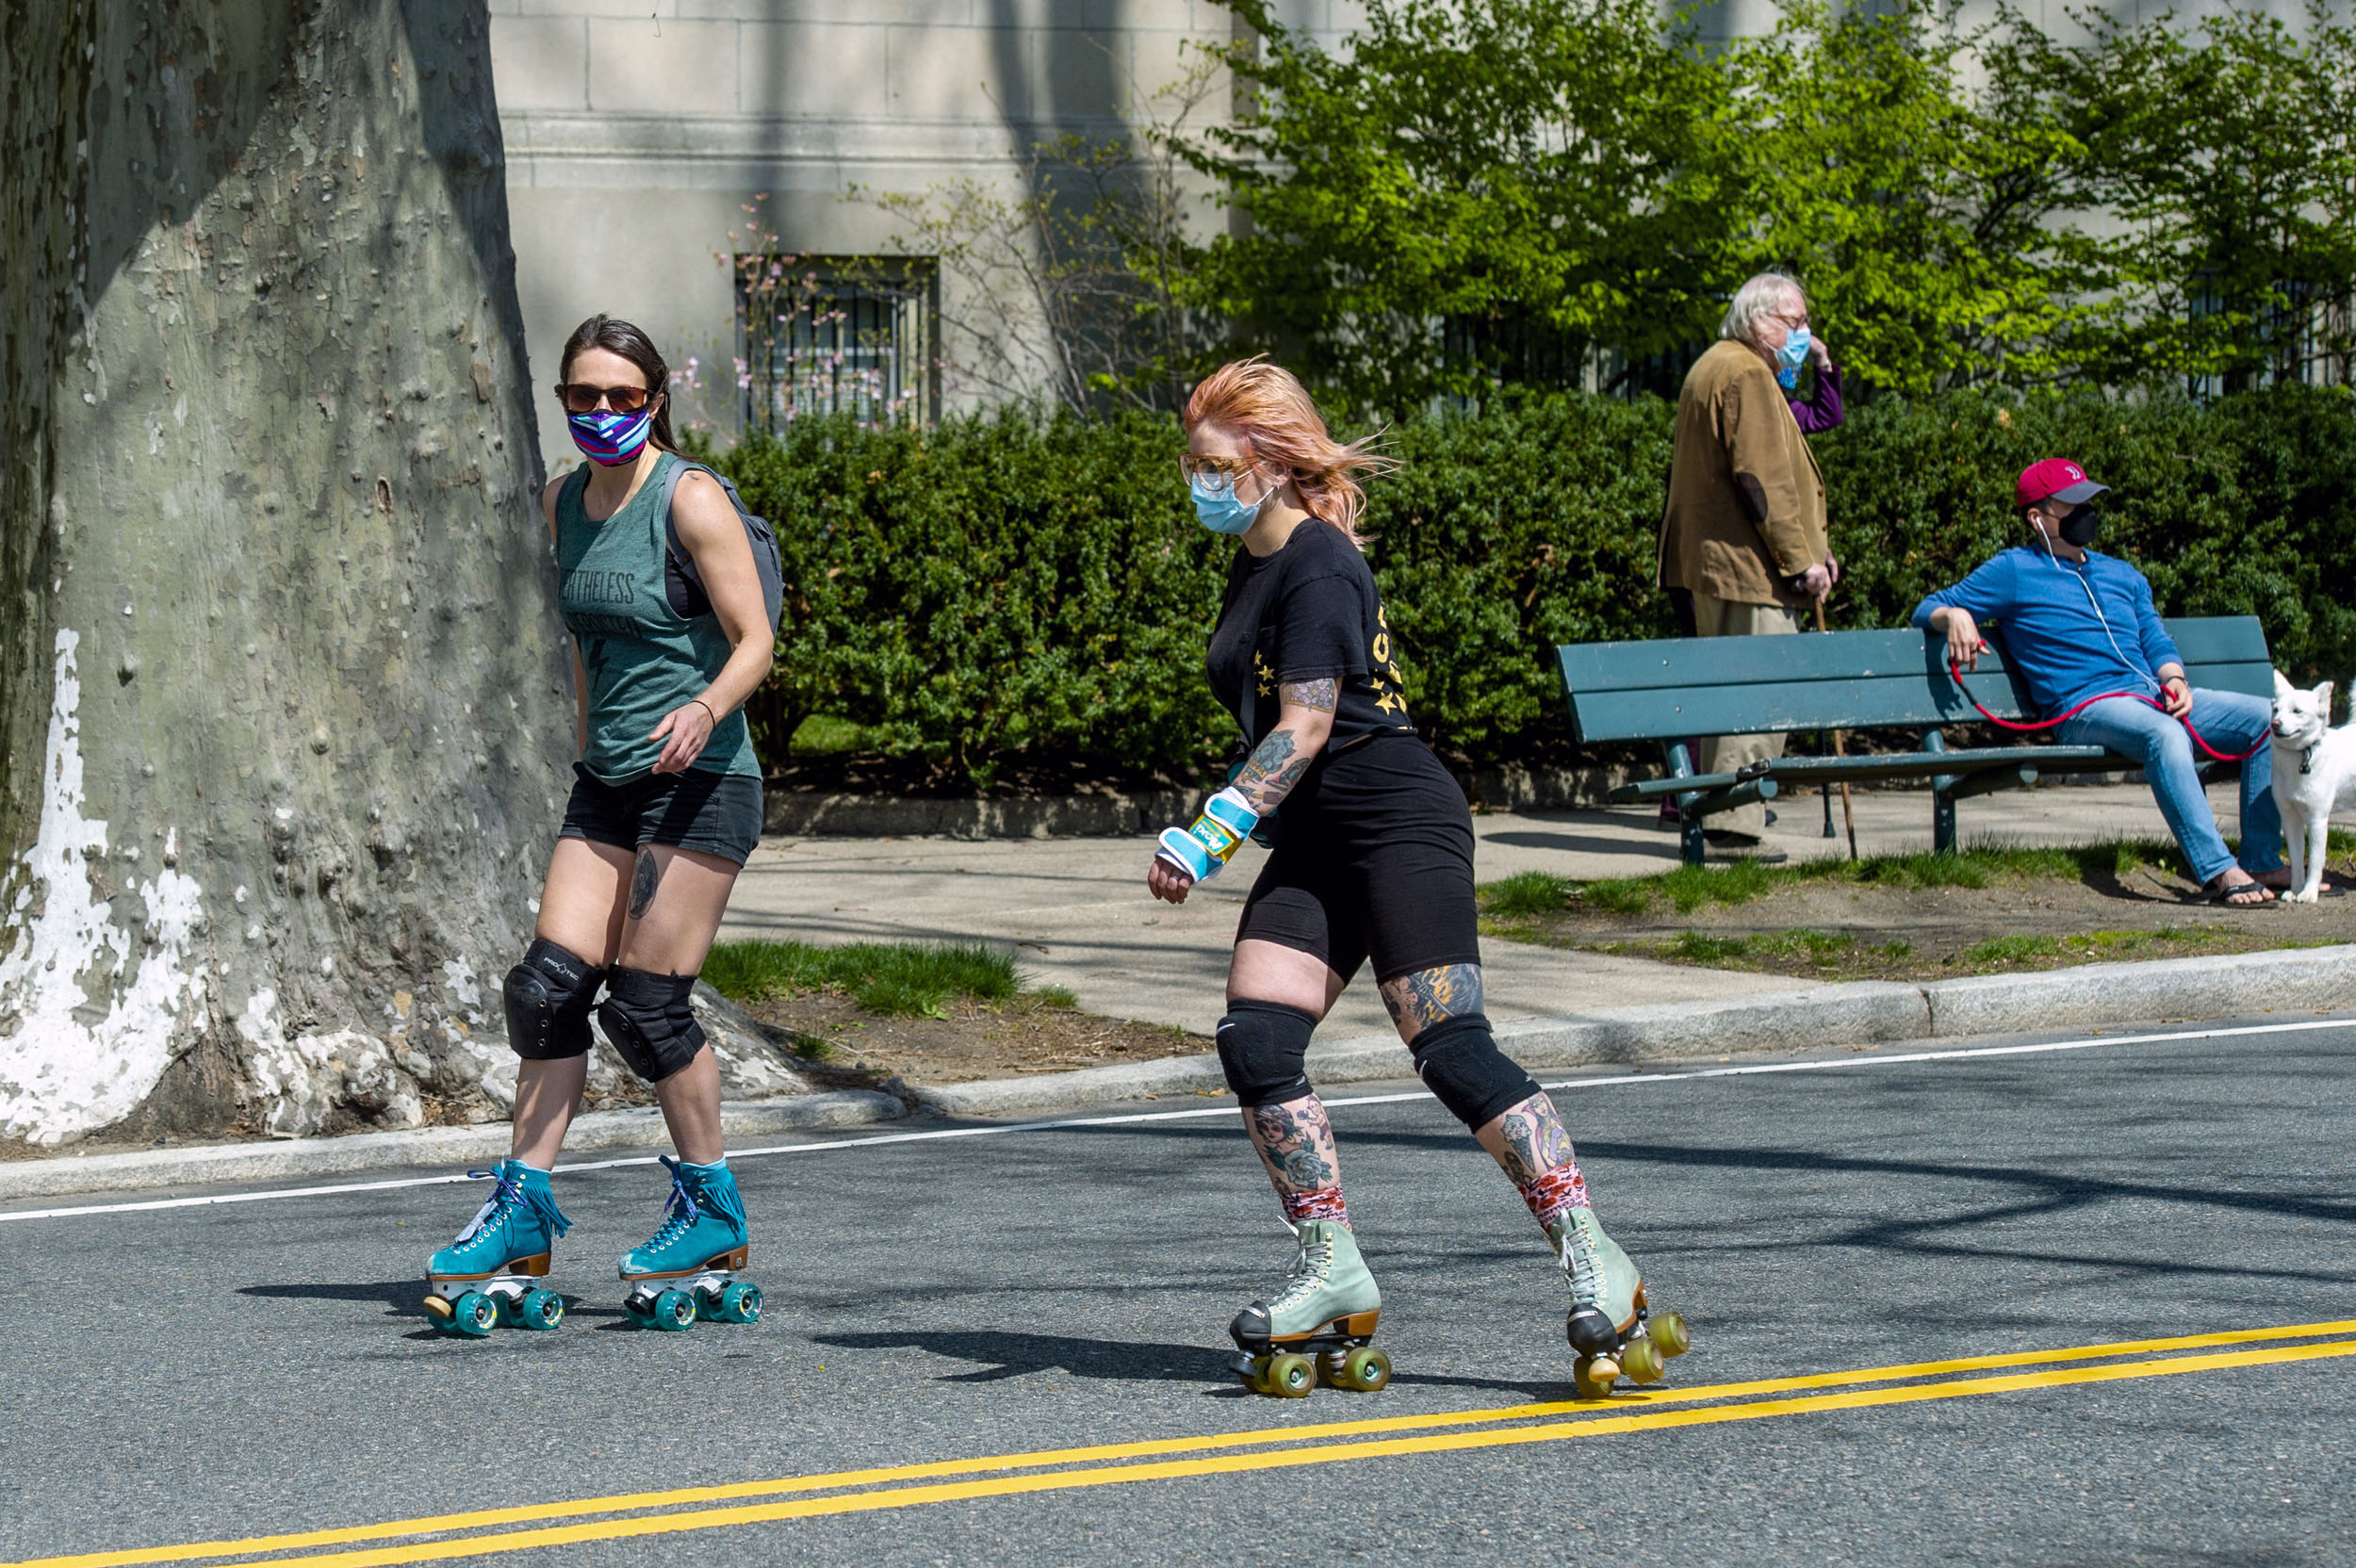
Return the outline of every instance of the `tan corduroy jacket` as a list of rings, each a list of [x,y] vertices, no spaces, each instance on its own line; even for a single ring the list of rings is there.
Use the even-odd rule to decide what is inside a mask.
[[[1827,547],[1825,498],[1820,471],[1774,374],[1757,353],[1739,342],[1721,340],[1704,353],[1685,378],[1678,402],[1670,482],[1659,546],[1658,583],[1729,600],[1805,607],[1809,601],[1803,592],[1785,587],[1785,580],[1825,558]],[[1745,488],[1764,502],[1765,521],[1755,523]]]

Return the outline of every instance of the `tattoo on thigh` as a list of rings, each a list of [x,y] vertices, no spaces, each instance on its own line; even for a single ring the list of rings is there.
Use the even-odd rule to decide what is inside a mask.
[[[1314,1192],[1333,1184],[1336,1171],[1331,1152],[1333,1143],[1331,1128],[1320,1101],[1313,1096],[1306,1101],[1252,1107],[1248,1113],[1249,1126],[1254,1145],[1280,1188],[1296,1192]]]
[[[1474,964],[1458,964],[1421,971],[1383,984],[1379,989],[1395,1022],[1403,1028],[1412,1023],[1417,1033],[1444,1020],[1482,1011],[1484,1003],[1481,966]]]
[[[649,847],[642,846],[638,852],[633,871],[628,910],[632,919],[642,917],[650,905],[655,894],[659,874],[658,863]]]

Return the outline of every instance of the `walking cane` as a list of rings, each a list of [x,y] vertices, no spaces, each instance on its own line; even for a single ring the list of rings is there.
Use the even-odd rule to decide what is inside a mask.
[[[1854,861],[1858,858],[1852,799],[1848,783],[1844,780],[1839,785],[1846,826],[1850,858]],[[1827,630],[1823,598],[1818,598],[1814,607],[1817,629],[1821,633]],[[1841,732],[1836,729],[1831,732],[1834,754],[1837,758],[1845,755]],[[1830,795],[1828,784],[1825,795],[1825,836],[1832,836],[1830,813]]]

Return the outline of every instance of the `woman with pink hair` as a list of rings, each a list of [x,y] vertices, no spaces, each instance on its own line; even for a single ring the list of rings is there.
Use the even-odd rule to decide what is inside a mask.
[[[1257,359],[1227,365],[1197,386],[1184,416],[1189,443],[1182,466],[1203,525],[1240,539],[1206,660],[1214,694],[1238,720],[1248,757],[1190,828],[1166,830],[1147,878],[1154,897],[1180,904],[1252,836],[1274,844],[1241,916],[1217,1040],[1222,1066],[1298,1242],[1297,1260],[1272,1301],[1253,1301],[1234,1319],[1235,1369],[1256,1392],[1299,1396],[1317,1380],[1371,1391],[1388,1381],[1389,1359],[1372,1345],[1381,1295],[1360,1253],[1340,1183],[1334,1135],[1303,1068],[1311,1033],[1367,959],[1423,1084],[1468,1127],[1518,1187],[1571,1284],[1568,1330],[1579,1391],[1599,1394],[1623,1373],[1649,1383],[1687,1341],[1676,1314],[1649,1318],[1639,1271],[1595,1220],[1569,1137],[1547,1094],[1498,1049],[1483,1012],[1470,817],[1461,792],[1409,719],[1398,650],[1355,529],[1365,499],[1355,474],[1390,466],[1366,445],[1336,443],[1302,385],[1284,369]]]

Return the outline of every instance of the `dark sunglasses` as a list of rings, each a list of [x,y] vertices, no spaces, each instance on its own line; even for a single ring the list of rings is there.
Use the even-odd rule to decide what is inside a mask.
[[[649,390],[642,386],[600,387],[585,384],[560,384],[556,390],[568,413],[585,414],[596,410],[602,399],[614,412],[626,415],[637,413],[649,400]]]

